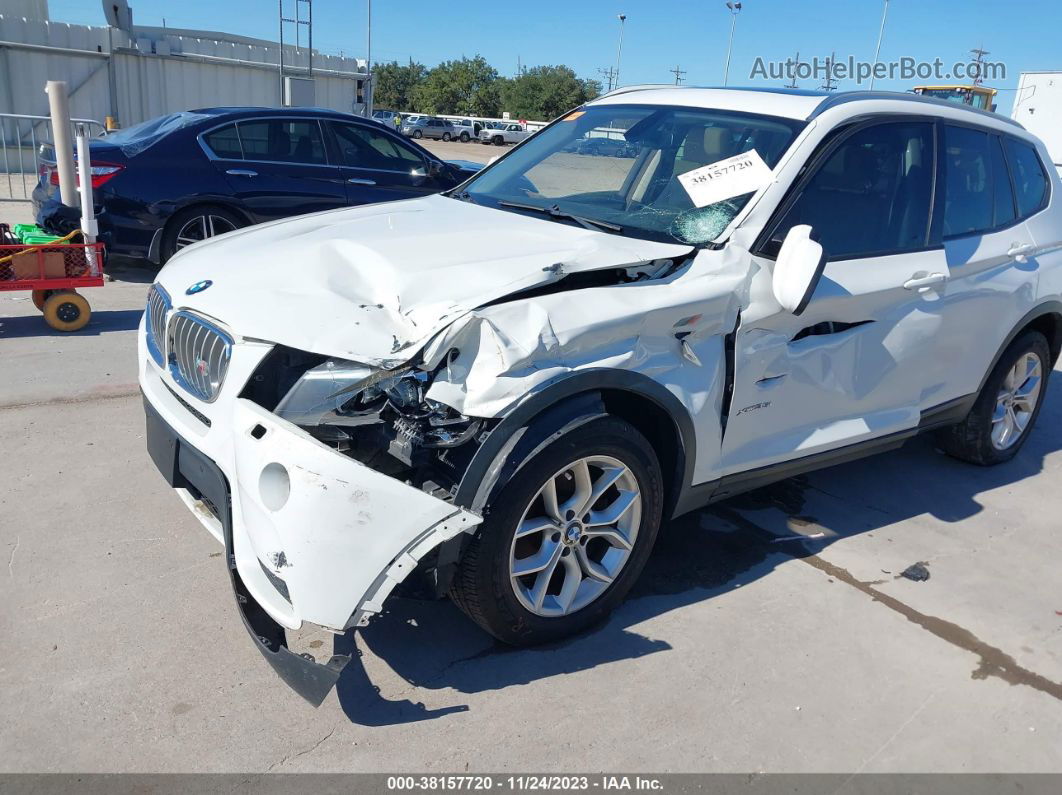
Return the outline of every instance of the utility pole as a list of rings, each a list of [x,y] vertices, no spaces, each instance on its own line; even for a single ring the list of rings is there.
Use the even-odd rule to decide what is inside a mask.
[[[879,56],[885,28],[888,11],[888,6],[889,0],[884,0],[884,7],[875,54],[874,69],[871,74],[870,90],[874,89],[876,77],[875,73],[877,65],[879,61]]]
[[[984,61],[984,56],[991,53],[983,49],[983,44],[977,48],[970,50],[970,53],[975,56],[974,64],[976,64],[977,69],[976,76],[973,82],[973,86],[983,85]]]
[[[615,72],[614,67],[608,67],[607,69],[603,68],[598,68],[598,72],[606,79],[606,93],[613,90],[613,84]]]
[[[675,75],[675,85],[680,85],[682,81],[682,75],[687,74],[686,70],[681,70],[680,66],[676,65],[674,69],[668,70]]]
[[[366,44],[366,79],[364,88],[365,110],[365,118],[372,118],[373,104],[373,73],[371,55],[372,0],[367,0]]]
[[[836,90],[835,80],[833,75],[833,71],[835,60],[835,50],[826,61],[827,70],[827,74],[823,84],[820,89],[828,92]]]
[[[787,66],[790,72],[790,83],[784,85],[783,87],[789,89],[796,89],[799,87],[796,81],[796,68],[800,61],[799,50],[796,54],[795,59],[787,59]]]
[[[619,88],[619,77],[623,38],[626,17],[625,13],[617,15],[620,24],[620,28],[616,62],[614,76],[615,88]]]
[[[727,2],[726,6],[732,18],[725,66],[723,86],[726,87],[728,83],[729,66],[730,66],[732,48],[737,17],[742,8],[742,2]]]

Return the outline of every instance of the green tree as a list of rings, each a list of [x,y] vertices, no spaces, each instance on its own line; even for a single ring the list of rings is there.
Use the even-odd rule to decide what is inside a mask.
[[[473,58],[445,61],[429,71],[424,80],[414,88],[412,94],[413,106],[416,111],[431,114],[447,114],[493,116],[499,115],[501,104],[501,95],[498,84],[499,78],[497,70],[490,66],[482,56],[477,55]]]
[[[559,116],[563,113],[600,95],[600,84],[594,80],[580,80],[573,70],[566,66],[538,66],[526,70],[519,76],[506,82],[502,105],[512,116],[522,119],[550,120]]]
[[[375,63],[373,71],[374,88],[373,103],[376,108],[399,111],[410,110],[413,106],[412,94],[415,87],[423,81],[427,73],[426,67],[422,64],[411,61],[406,65],[402,65],[395,61],[388,63]]]

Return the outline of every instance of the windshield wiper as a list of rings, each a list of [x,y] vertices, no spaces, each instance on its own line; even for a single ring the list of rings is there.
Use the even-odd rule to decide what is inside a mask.
[[[451,197],[458,200],[465,201],[470,203],[477,204],[469,192],[466,190],[459,193],[452,193],[446,194]]]
[[[533,211],[541,213],[557,219],[574,221],[588,229],[602,229],[617,233],[622,233],[624,227],[600,220],[587,218],[563,211],[556,205],[549,207],[544,207],[507,201],[499,199],[498,204],[502,206]]]

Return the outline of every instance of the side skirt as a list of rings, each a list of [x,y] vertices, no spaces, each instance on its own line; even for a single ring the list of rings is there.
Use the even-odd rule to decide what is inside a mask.
[[[689,487],[681,494],[672,519],[706,505],[804,473],[856,460],[901,447],[907,440],[923,432],[960,422],[965,418],[978,395],[974,394],[950,401],[922,412],[919,426],[843,447],[730,475],[716,480]]]

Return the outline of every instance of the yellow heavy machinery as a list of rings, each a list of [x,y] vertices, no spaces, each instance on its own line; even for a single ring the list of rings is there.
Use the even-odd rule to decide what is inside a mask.
[[[998,90],[981,85],[936,85],[934,86],[919,86],[912,89],[915,94],[958,103],[989,111],[995,111],[996,107],[995,98]]]

